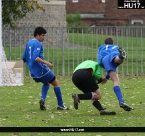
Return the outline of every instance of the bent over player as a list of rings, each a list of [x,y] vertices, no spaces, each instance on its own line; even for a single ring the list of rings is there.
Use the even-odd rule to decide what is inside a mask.
[[[106,79],[112,78],[110,79],[113,81],[114,87],[113,89],[115,94],[118,99],[119,104],[121,108],[122,108],[126,111],[130,111],[133,109],[125,103],[123,97],[122,92],[120,86],[119,78],[116,69],[117,71],[117,67],[124,62],[124,58],[126,58],[126,53],[123,49],[118,47],[118,46],[113,44],[113,39],[110,37],[109,37],[105,39],[105,44],[99,47],[98,51],[98,55],[97,58],[100,65],[104,68],[107,73]]]
[[[100,63],[90,60],[86,60],[78,65],[75,69],[72,76],[72,80],[74,84],[77,88],[83,92],[83,94],[73,94],[72,97],[74,101],[74,108],[77,109],[78,109],[78,105],[80,102],[80,100],[92,100],[92,103],[94,107],[100,111],[100,115],[113,115],[117,114],[113,111],[108,111],[104,109],[99,101],[99,100],[101,97],[101,93],[99,87],[97,83],[100,83],[105,84],[107,80],[104,78],[102,78],[101,73],[102,67],[98,64]]]
[[[41,98],[39,102],[40,104],[40,109],[42,110],[46,110],[45,103],[46,98],[48,90],[49,90],[50,84],[52,84],[54,88],[55,96],[56,94],[57,101],[58,107],[57,105],[57,110],[68,110],[68,109],[63,103],[62,95],[61,90],[58,79],[55,76],[51,69],[53,68],[53,64],[45,60],[44,61],[44,56],[43,47],[42,43],[45,38],[46,33],[47,33],[45,29],[42,27],[36,27],[34,31],[34,39],[29,40],[26,45],[25,50],[22,57],[24,62],[28,64],[27,65],[30,71],[31,77],[36,81],[34,82],[39,82],[43,83],[41,94]]]

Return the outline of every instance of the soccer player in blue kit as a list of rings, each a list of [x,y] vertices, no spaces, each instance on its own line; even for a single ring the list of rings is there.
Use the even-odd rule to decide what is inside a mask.
[[[29,40],[26,45],[22,58],[25,64],[26,62],[29,69],[31,76],[35,81],[35,82],[39,82],[43,83],[41,94],[41,98],[39,102],[41,111],[42,110],[46,110],[45,102],[48,91],[50,87],[50,84],[52,84],[54,88],[55,96],[56,94],[57,101],[58,107],[57,105],[57,110],[66,110],[70,109],[66,107],[63,103],[62,95],[61,90],[58,79],[55,76],[51,69],[53,68],[53,64],[45,60],[44,61],[44,56],[43,47],[42,43],[45,38],[45,36],[47,32],[43,27],[36,27],[34,31],[34,39]]]
[[[124,62],[124,58],[126,58],[126,56],[127,56],[125,51],[121,48],[116,45],[113,44],[113,39],[110,37],[109,37],[105,39],[105,43],[99,47],[98,52],[97,58],[100,65],[104,68],[107,73],[106,78],[107,79],[111,78],[111,80],[112,80],[114,84],[114,88],[113,89],[115,94],[118,99],[119,104],[121,108],[122,108],[126,111],[130,111],[133,109],[125,103],[124,100],[120,86],[119,78],[116,69],[117,71],[117,67]]]

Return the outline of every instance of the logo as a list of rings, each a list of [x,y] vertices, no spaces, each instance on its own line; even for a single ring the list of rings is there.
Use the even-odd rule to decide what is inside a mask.
[[[118,0],[118,9],[145,9],[145,0]]]

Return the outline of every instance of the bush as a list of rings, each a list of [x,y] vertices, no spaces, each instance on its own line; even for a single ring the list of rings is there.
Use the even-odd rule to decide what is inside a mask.
[[[69,28],[69,32],[71,32],[76,33],[77,31],[77,33],[80,32],[81,32],[81,28],[87,25],[85,25],[85,24],[81,22],[81,17],[79,13],[74,13],[76,14],[69,14],[66,16],[67,26]],[[75,26],[75,30],[74,28]]]

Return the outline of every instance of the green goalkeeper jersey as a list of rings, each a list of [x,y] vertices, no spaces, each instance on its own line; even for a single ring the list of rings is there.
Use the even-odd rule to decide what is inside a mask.
[[[95,77],[96,80],[98,80],[102,78],[102,74],[101,76],[102,72],[101,74],[102,70],[102,67],[98,64],[100,63],[91,60],[87,60],[81,63],[75,68],[74,72],[80,69],[92,69],[92,76]]]

